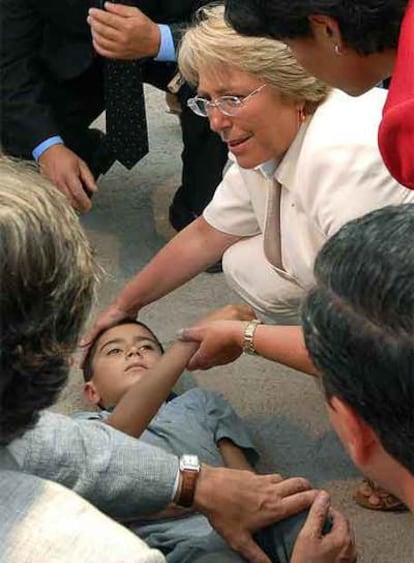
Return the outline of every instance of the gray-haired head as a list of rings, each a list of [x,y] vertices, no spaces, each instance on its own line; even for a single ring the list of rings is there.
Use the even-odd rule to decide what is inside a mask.
[[[39,410],[52,404],[65,383],[69,368],[69,358],[76,344],[81,326],[89,310],[94,288],[97,270],[87,239],[80,226],[77,217],[61,193],[28,166],[0,158],[0,421],[0,443],[7,443],[36,422]]]

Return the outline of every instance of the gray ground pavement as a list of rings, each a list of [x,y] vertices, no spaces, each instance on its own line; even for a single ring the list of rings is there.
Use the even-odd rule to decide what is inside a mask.
[[[300,475],[309,478],[316,486],[325,488],[332,496],[334,503],[350,517],[355,527],[361,563],[409,563],[414,561],[414,535],[409,514],[387,514],[373,512],[357,507],[352,500],[352,494],[361,478],[346,456],[328,422],[320,391],[312,378],[263,359],[246,356],[231,365],[218,368],[202,373],[188,374],[184,379],[184,386],[197,385],[222,392],[246,422],[261,454],[260,470],[264,472],[276,471],[288,476]],[[92,211],[81,219],[105,272],[98,294],[98,307],[105,306],[130,276],[148,262],[174,233],[168,223],[168,206],[180,179],[181,134],[177,118],[167,113],[163,94],[148,87],[147,94],[151,152],[130,173],[116,164],[99,183],[99,194],[95,197]],[[189,325],[204,313],[216,307],[240,300],[227,288],[223,274],[210,275],[203,273],[185,286],[144,310],[141,316],[167,344],[173,339],[177,329]],[[80,374],[75,369],[58,407],[62,413],[86,406],[82,403]]]

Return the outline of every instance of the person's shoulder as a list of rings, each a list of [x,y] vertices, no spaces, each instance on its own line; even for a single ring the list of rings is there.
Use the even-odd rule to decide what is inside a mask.
[[[337,135],[340,137],[343,132],[353,131],[355,136],[360,132],[366,131],[367,127],[371,129],[377,129],[382,116],[382,112],[386,97],[386,90],[379,88],[375,88],[358,97],[353,97],[339,90],[332,90],[325,101],[319,106],[311,120],[309,130],[310,134],[315,129],[323,128],[326,132],[327,138]]]
[[[348,162],[352,162],[363,154],[376,162],[381,162],[377,141],[378,131],[386,96],[382,89],[376,88],[359,97],[352,97],[342,92],[336,90],[332,91],[325,102],[318,108],[308,124],[301,147],[299,164],[316,170],[318,165],[333,164],[339,169]]]

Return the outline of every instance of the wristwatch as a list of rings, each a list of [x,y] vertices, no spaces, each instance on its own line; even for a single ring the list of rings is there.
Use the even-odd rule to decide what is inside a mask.
[[[176,504],[183,507],[191,507],[193,503],[196,485],[201,469],[201,465],[198,456],[185,454],[181,456],[179,460],[179,468],[181,479],[181,483],[179,495]]]
[[[254,345],[254,335],[258,325],[261,324],[261,321],[257,319],[253,319],[246,324],[244,332],[243,351],[248,354],[255,355],[256,351]]]

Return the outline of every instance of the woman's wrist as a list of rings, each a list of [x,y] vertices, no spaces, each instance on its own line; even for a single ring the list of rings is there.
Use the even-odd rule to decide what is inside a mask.
[[[112,306],[125,313],[127,317],[136,318],[142,306],[139,300],[135,299],[130,299],[132,298],[123,290],[113,302]]]

